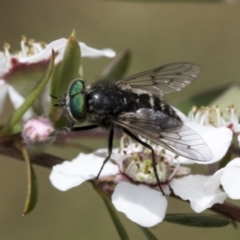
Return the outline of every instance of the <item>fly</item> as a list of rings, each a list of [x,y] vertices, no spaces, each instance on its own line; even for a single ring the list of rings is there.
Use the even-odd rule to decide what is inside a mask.
[[[210,161],[213,157],[211,151],[202,138],[196,133],[185,125],[172,107],[159,98],[163,95],[179,91],[188,85],[196,78],[200,71],[199,67],[190,63],[173,63],[162,66],[128,77],[121,80],[109,82],[105,81],[97,81],[91,85],[85,86],[85,82],[81,79],[75,79],[70,85],[67,94],[60,97],[52,97],[58,99],[58,104],[54,105],[62,107],[67,119],[67,126],[56,130],[50,135],[54,135],[66,134],[70,131],[81,131],[101,127],[109,129],[108,154],[96,178],[98,178],[104,166],[111,156],[113,146],[114,128],[118,127],[122,128],[124,132],[136,141],[150,150],[152,155],[153,167],[154,173],[160,190],[162,190],[156,167],[156,162],[153,148],[147,143],[141,140],[138,135],[150,140],[170,151],[178,155],[197,161]],[[76,126],[88,119],[91,125],[86,126]]]

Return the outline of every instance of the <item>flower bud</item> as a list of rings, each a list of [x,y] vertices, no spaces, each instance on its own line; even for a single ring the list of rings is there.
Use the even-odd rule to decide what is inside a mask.
[[[30,119],[24,124],[22,132],[22,136],[25,143],[25,144],[29,146],[30,145],[43,144],[47,144],[51,143],[54,139],[54,137],[49,137],[50,133],[52,133],[54,130],[52,124],[49,119],[41,117],[35,117]]]

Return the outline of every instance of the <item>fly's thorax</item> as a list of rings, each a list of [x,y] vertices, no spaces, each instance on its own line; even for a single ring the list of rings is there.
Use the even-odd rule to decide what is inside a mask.
[[[81,79],[75,79],[70,83],[67,96],[66,97],[66,109],[68,113],[72,120],[76,123],[85,121],[87,116],[86,104],[85,93],[85,82]]]
[[[122,112],[124,105],[124,93],[125,92],[120,89],[114,84],[103,83],[99,83],[91,86],[91,88],[87,91],[86,95],[87,113],[88,111],[90,117],[90,121],[91,121],[100,125],[106,125],[110,124],[112,118],[116,117],[118,114]]]

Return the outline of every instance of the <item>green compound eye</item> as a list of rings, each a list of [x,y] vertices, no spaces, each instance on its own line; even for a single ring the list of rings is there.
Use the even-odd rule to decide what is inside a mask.
[[[82,122],[86,119],[86,108],[84,92],[85,85],[83,80],[79,79],[77,79],[70,84],[69,91],[69,95],[70,101],[69,103],[70,111],[73,117],[74,118],[79,121]]]
[[[69,91],[69,95],[72,96],[79,93],[82,93],[84,89],[85,85],[84,81],[80,79],[77,79],[73,81],[70,85]]]

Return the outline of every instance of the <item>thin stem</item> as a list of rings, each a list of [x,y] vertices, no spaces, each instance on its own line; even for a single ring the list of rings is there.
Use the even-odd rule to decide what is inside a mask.
[[[60,164],[66,160],[63,159],[46,153],[42,153],[39,155],[31,156],[30,159],[31,159],[31,163],[39,165],[44,167],[51,168],[55,165]],[[4,146],[5,147],[0,146],[0,154],[11,157],[15,159],[24,161],[23,157],[21,152],[15,148],[11,146],[8,147]]]
[[[0,139],[0,154],[11,157],[15,159],[24,161],[22,154],[19,150],[14,147],[14,138],[9,137],[5,137]],[[229,217],[234,221],[236,221],[240,222],[240,207],[237,206],[229,203],[224,202],[226,203],[220,204],[216,204],[211,207],[210,210]],[[31,159],[31,163],[39,165],[44,167],[51,168],[55,165],[60,164],[65,160],[63,159],[46,153],[42,153],[39,155],[31,156],[30,159]]]

